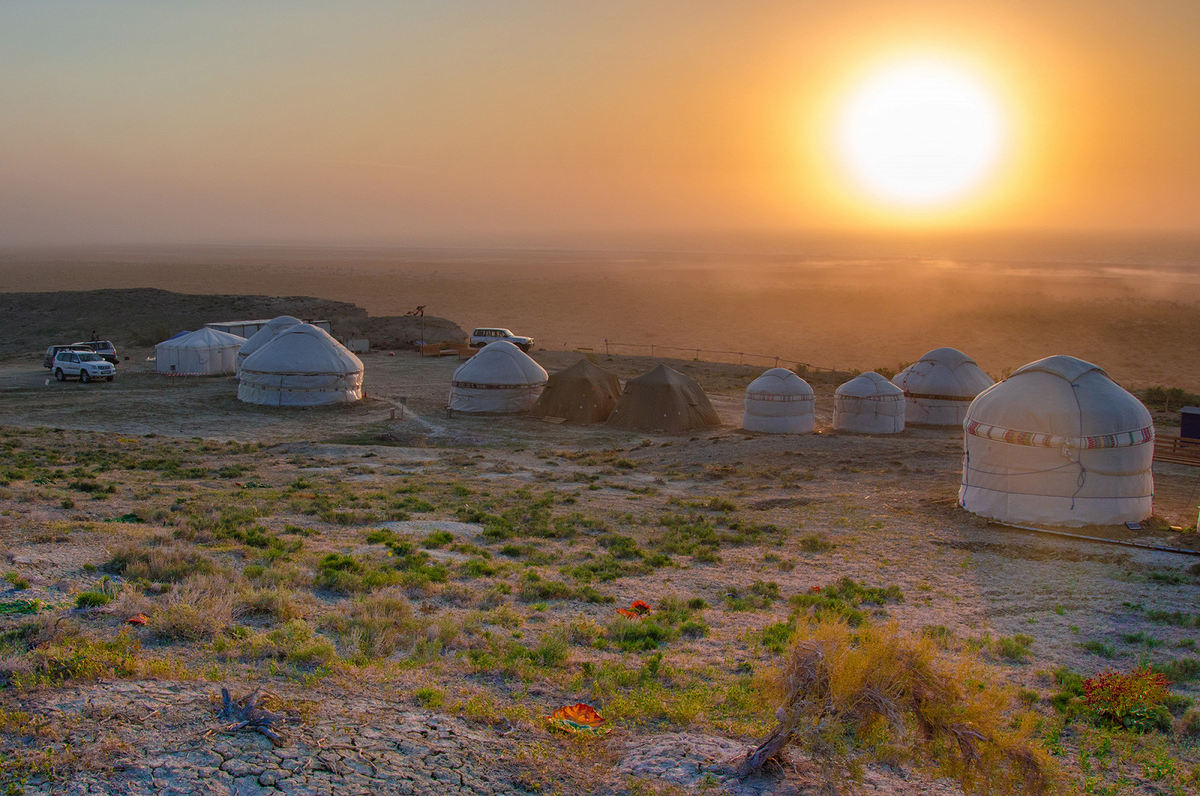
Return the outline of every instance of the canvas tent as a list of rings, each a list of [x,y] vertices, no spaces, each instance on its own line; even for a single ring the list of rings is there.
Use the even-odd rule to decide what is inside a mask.
[[[1147,408],[1094,364],[1068,356],[1052,356],[1021,367],[1008,378],[979,395],[970,406],[964,429],[964,462],[959,504],[973,513],[1007,522],[1058,525],[1112,524],[1145,519],[1152,514],[1154,426]]]
[[[904,395],[901,389],[876,372],[866,372],[841,385],[835,392],[833,423],[835,429],[861,433],[878,434],[898,433],[904,430],[905,418]]]
[[[744,402],[743,428],[749,431],[784,434],[802,434],[811,432],[814,425],[814,394],[812,388],[794,372],[784,368],[772,368],[765,372],[747,387]]]
[[[363,366],[361,361],[324,330],[301,322],[279,332],[272,340],[245,359],[240,369],[239,400],[260,405],[300,407],[354,402],[362,398]]]
[[[607,420],[622,393],[618,377],[584,358],[574,365],[550,375],[544,389],[531,410],[533,416],[563,418],[570,422],[585,423],[598,423]]]
[[[456,369],[453,375],[449,399],[449,408],[456,411],[503,414],[519,413],[529,411],[539,397],[548,379],[546,371],[531,358],[511,342],[500,340],[486,345],[470,359]]]
[[[244,338],[207,328],[176,336],[155,345],[156,372],[180,375],[201,375],[230,374],[236,371],[236,351],[246,342]]]
[[[720,420],[703,390],[695,380],[664,365],[660,365],[653,370],[628,381],[624,391],[607,422],[611,427],[649,431],[677,432],[707,426],[720,425]]]
[[[908,425],[943,426],[962,426],[968,406],[975,397],[994,383],[971,358],[956,349],[947,347],[930,350],[916,362],[895,376],[892,382],[903,390],[905,397],[905,420]]]
[[[271,341],[281,331],[301,323],[299,319],[289,316],[279,316],[267,322],[244,343],[237,354],[237,366],[239,370],[245,359]]]

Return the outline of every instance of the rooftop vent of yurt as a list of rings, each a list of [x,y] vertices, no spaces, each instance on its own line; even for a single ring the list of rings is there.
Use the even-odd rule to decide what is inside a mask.
[[[814,428],[814,394],[812,388],[794,372],[784,368],[773,368],[766,371],[747,387],[744,402],[743,429],[755,432],[779,434],[809,434]]]
[[[509,341],[496,341],[485,346],[475,355],[457,368],[453,374],[449,399],[449,409],[463,412],[501,414],[515,414],[529,411],[538,399],[548,379],[547,372],[530,357]]]
[[[242,345],[237,354],[237,366],[239,370],[242,364],[246,358],[257,351],[271,341],[283,330],[302,323],[299,319],[291,316],[279,316],[266,322]]]
[[[1003,522],[1074,526],[1139,521],[1151,515],[1154,486],[1152,467],[1155,434],[1150,413],[1138,399],[1120,387],[1098,366],[1071,356],[1052,356],[1023,366],[1008,378],[980,394],[970,406],[964,427],[964,462],[959,504],[973,513]]]
[[[905,407],[903,391],[877,372],[866,372],[843,384],[836,390],[834,400],[833,427],[838,430],[869,434],[889,434],[903,432],[905,424]]]
[[[180,334],[155,345],[156,372],[177,375],[205,375],[232,374],[237,370],[236,353],[247,340],[241,337],[206,327],[196,331]]]
[[[703,390],[695,380],[664,365],[660,365],[651,371],[628,381],[623,392],[607,422],[610,427],[647,431],[677,432],[710,426],[720,425],[720,419]]]
[[[618,376],[585,359],[569,367],[550,375],[545,387],[531,410],[531,414],[538,417],[551,418],[577,423],[595,423],[604,422],[612,412],[622,392]]]
[[[945,347],[929,351],[918,360],[895,376],[892,382],[903,390],[905,397],[905,420],[907,425],[940,426],[962,426],[968,406],[975,397],[994,383],[970,357],[954,348]]]
[[[239,400],[260,405],[298,407],[350,403],[361,400],[364,368],[361,361],[324,330],[308,324],[300,323],[280,331],[274,338],[243,361],[240,372]]]

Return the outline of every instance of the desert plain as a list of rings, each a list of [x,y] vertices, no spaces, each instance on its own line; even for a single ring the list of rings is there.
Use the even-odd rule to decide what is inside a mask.
[[[543,301],[525,316],[501,300],[484,320],[484,290],[454,319],[463,329],[487,321],[539,336],[534,358],[551,373],[587,355],[626,380],[663,361],[701,382],[723,425],[672,435],[543,422],[527,417],[472,417],[444,410],[455,358],[422,358],[402,348],[364,354],[366,398],[353,406],[284,411],[239,404],[232,377],[160,377],[129,327],[107,331],[127,358],[113,383],[55,383],[31,351],[11,352],[0,364],[0,550],[7,571],[0,628],[0,775],[11,793],[690,793],[777,794],[826,792],[829,771],[800,751],[754,776],[737,776],[737,761],[775,725],[779,678],[794,636],[823,612],[922,638],[948,655],[966,655],[1005,702],[1004,716],[1025,721],[1055,770],[1051,793],[1185,793],[1200,789],[1194,698],[1200,695],[1200,546],[1195,533],[1200,470],[1156,463],[1155,517],[1141,529],[1088,528],[1093,536],[1179,548],[1171,553],[1058,537],[989,524],[957,508],[962,431],[913,428],[889,438],[832,431],[833,391],[856,370],[899,366],[937,344],[979,345],[978,361],[997,378],[1035,356],[1062,352],[1099,360],[1127,388],[1198,388],[1191,285],[1123,298],[1124,282],[1086,280],[1086,300],[1058,295],[1042,280],[1030,306],[982,306],[989,282],[961,276],[892,292],[907,300],[933,296],[928,327],[900,322],[910,310],[880,303],[889,287],[822,270],[807,290],[822,295],[787,320],[779,307],[805,291],[795,283],[763,313],[729,284],[704,289],[735,296],[740,327],[698,324],[695,296],[668,307],[652,329],[626,281],[595,298],[604,269],[573,267],[575,314],[530,287],[533,272],[495,261]],[[633,342],[784,353],[834,369],[804,372],[816,393],[817,433],[801,436],[758,435],[740,430],[743,390],[767,365],[602,350],[605,324],[629,326]],[[1137,734],[1096,725],[1070,712],[1080,677],[1152,665],[1171,679],[1171,727]],[[863,755],[836,787],[847,792],[960,793],[955,778],[895,755]],[[579,701],[599,710],[608,733],[575,736],[551,730],[545,717]],[[422,298],[377,276],[382,306],[335,289],[301,291],[396,314]],[[68,283],[87,290],[104,263],[74,264]],[[689,280],[656,271],[654,301]],[[1160,435],[1178,433],[1177,414],[1153,405]],[[254,693],[271,719],[259,732],[243,700]],[[825,326],[821,337],[780,336],[786,324]],[[133,264],[111,286],[154,285]],[[170,286],[200,293],[235,292],[222,281]],[[617,614],[641,599],[653,612],[643,619]],[[967,315],[973,308],[993,332],[987,337]],[[52,290],[28,279],[5,289]],[[26,270],[61,277],[67,265]],[[219,261],[206,275],[234,273]]]

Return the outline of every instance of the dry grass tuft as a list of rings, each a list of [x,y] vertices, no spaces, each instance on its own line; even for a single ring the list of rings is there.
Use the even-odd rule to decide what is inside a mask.
[[[790,745],[796,746],[822,768],[827,792],[836,793],[839,785],[859,776],[863,759],[920,766],[940,776],[955,777],[967,792],[1045,794],[1056,779],[1056,769],[1048,754],[1032,741],[1033,714],[1015,715],[1013,695],[993,684],[998,681],[975,656],[940,649],[931,639],[903,634],[896,625],[850,627],[844,620],[830,617],[800,627],[789,658],[775,682],[778,725],[761,745],[746,757],[741,769],[743,776],[752,774]]]
[[[197,641],[214,638],[232,624],[234,603],[236,595],[228,578],[210,575],[196,575],[187,579],[169,593],[166,604],[151,617],[150,628],[159,639]]]

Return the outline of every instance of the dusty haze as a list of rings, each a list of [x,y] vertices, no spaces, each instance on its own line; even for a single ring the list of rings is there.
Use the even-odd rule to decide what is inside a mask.
[[[1200,270],[1191,267],[1193,243],[1140,249],[1140,263],[1102,263],[1083,247],[1056,261],[794,255],[710,251],[692,254],[467,250],[361,250],[228,248],[9,252],[0,258],[0,291],[156,287],[185,292],[308,295],[354,302],[376,314],[401,314],[423,303],[431,314],[451,319],[464,327],[499,324],[536,337],[541,348],[603,348],[605,337],[622,353],[649,353],[646,349],[617,348],[618,343],[697,348],[764,354],[842,369],[896,368],[934,347],[950,345],[968,352],[994,377],[1045,355],[1064,353],[1097,362],[1128,387],[1177,386],[1200,392]]]

